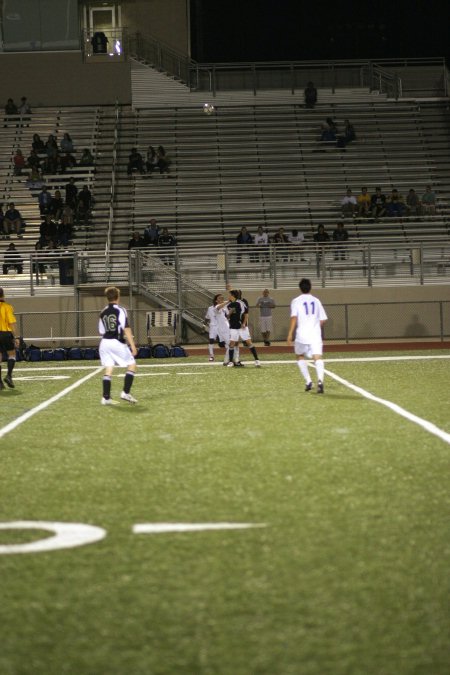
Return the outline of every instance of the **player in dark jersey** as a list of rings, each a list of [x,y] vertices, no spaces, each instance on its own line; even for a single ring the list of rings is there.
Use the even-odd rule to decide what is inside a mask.
[[[234,289],[229,292],[229,301],[226,307],[230,326],[230,337],[229,360],[228,367],[235,365],[233,361],[234,355],[234,347],[242,340],[243,344],[249,348],[255,360],[255,366],[260,367],[260,362],[255,348],[252,344],[250,334],[247,326],[248,316],[248,306],[240,298],[241,292]]]
[[[100,344],[99,350],[101,362],[105,369],[103,380],[103,396],[101,401],[102,405],[114,405],[118,403],[111,398],[111,381],[113,370],[115,366],[127,367],[121,399],[133,404],[138,402],[130,393],[136,369],[135,358],[137,351],[125,308],[118,304],[120,299],[120,290],[115,287],[107,287],[104,292],[109,304],[102,311],[99,318],[99,332],[102,338]]]

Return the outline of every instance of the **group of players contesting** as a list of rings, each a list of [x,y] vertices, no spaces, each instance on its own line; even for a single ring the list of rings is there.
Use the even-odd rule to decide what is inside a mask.
[[[135,375],[137,349],[129,322],[126,309],[120,303],[120,290],[114,286],[105,288],[105,295],[108,303],[99,315],[98,330],[101,338],[99,349],[100,360],[104,369],[101,405],[117,405],[118,401],[111,397],[111,384],[114,367],[118,366],[126,369],[120,400],[136,405],[137,401],[130,393]],[[324,394],[324,372],[322,328],[327,316],[320,300],[311,294],[311,281],[304,278],[299,283],[301,294],[292,300],[290,308],[290,323],[287,338],[289,346],[293,343],[299,369],[305,381],[305,391],[310,392],[313,387],[307,359],[313,359],[317,376],[317,393]],[[225,350],[224,365],[228,367],[242,367],[239,351],[241,341],[253,355],[255,366],[261,366],[256,349],[253,345],[248,325],[249,305],[239,290],[228,288],[228,300],[221,294],[216,294],[206,316],[209,326],[210,343],[217,341]],[[5,384],[11,389],[15,387],[12,376],[16,358],[16,347],[18,339],[16,332],[16,321],[13,308],[5,299],[4,291],[0,287],[0,350],[7,355],[7,374],[2,381],[0,361],[0,390],[5,389]]]

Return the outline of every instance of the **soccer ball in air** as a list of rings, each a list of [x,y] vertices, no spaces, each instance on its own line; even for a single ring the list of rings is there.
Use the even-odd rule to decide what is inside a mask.
[[[203,106],[203,112],[208,115],[210,115],[215,112],[215,108],[212,104],[206,103]]]

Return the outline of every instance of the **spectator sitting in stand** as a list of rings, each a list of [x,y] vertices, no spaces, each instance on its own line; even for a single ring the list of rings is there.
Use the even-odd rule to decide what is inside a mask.
[[[361,193],[358,195],[357,200],[358,216],[368,216],[370,211],[371,198],[367,191],[367,187],[361,187]]]
[[[343,198],[341,202],[341,207],[343,217],[353,217],[357,210],[357,202],[356,197],[352,194],[352,190],[348,187],[346,194]]]
[[[50,212],[50,207],[52,199],[51,193],[50,193],[45,185],[44,185],[38,197],[39,207],[41,215],[44,215]]]
[[[326,243],[330,241],[330,238],[323,224],[319,224],[316,232],[313,237],[314,242],[319,243]]]
[[[64,209],[64,203],[61,194],[60,190],[55,190],[54,196],[51,199],[49,212],[56,221],[58,221],[62,218],[62,214]]]
[[[65,203],[70,206],[73,210],[75,212],[77,204],[77,199],[78,189],[75,184],[75,177],[70,177],[69,182],[65,186]]]
[[[175,237],[169,232],[167,227],[164,227],[161,233],[158,238],[158,244],[157,242],[158,247],[172,247],[176,246],[177,242]]]
[[[56,241],[57,237],[57,224],[52,217],[50,213],[47,213],[41,223],[40,228],[40,236],[42,240],[46,239],[50,239]]]
[[[371,205],[370,205],[372,217],[376,219],[383,217],[386,213],[386,197],[382,192],[380,187],[375,187],[375,193],[371,197]]]
[[[150,175],[158,166],[158,159],[157,154],[153,146],[149,145],[146,155],[146,161],[145,163],[147,171]]]
[[[18,112],[22,119],[22,123],[25,122],[29,122],[30,120],[29,114],[30,116],[31,114],[31,108],[25,96],[22,96],[20,105],[18,107]],[[30,126],[27,123],[26,126]]]
[[[422,210],[425,215],[436,215],[436,196],[430,185],[426,185],[426,190],[422,197],[421,202],[422,206]]]
[[[175,237],[171,234],[169,232],[167,227],[164,227],[161,233],[158,238],[158,248],[167,249],[176,246],[177,242]],[[169,265],[173,264],[173,255],[162,255],[161,259],[164,263]]]
[[[158,242],[159,232],[159,228],[158,228],[156,219],[152,218],[149,222],[149,226],[146,227],[144,231],[144,239],[146,246],[157,246]]]
[[[286,247],[287,244],[289,244],[289,240],[288,236],[285,232],[284,227],[280,227],[277,231],[273,236],[272,240],[275,245],[282,247],[282,259],[285,263],[288,259],[288,253]]]
[[[144,239],[140,234],[138,231],[134,231],[132,235],[132,237],[129,241],[128,246],[128,250],[130,250],[136,248],[143,248],[145,247],[145,243]]]
[[[3,205],[1,202],[0,207],[0,226],[1,238],[4,239],[5,239],[4,228],[3,229],[4,217]]]
[[[387,209],[387,215],[390,217],[397,217],[401,218],[404,214],[405,208],[402,195],[398,191],[397,189],[393,189],[389,198],[386,209]]]
[[[70,206],[66,205],[62,210],[61,221],[57,227],[57,235],[63,246],[66,246],[73,237],[73,231],[74,213]]]
[[[335,144],[336,140],[336,133],[334,127],[331,127],[327,124],[321,126],[321,131],[319,139],[320,142],[325,145],[328,144]]]
[[[288,237],[289,242],[293,248],[290,251],[290,259],[294,261],[300,252],[300,260],[305,261],[302,248],[305,240],[304,234],[296,229],[292,229],[291,233]]]
[[[41,161],[37,153],[34,149],[32,149],[26,163],[28,167],[33,168],[31,167],[36,167],[39,172],[41,169]]]
[[[64,133],[64,134],[60,144],[61,153],[70,153],[74,152],[74,144],[68,132]]]
[[[4,120],[5,122],[4,127],[8,127],[7,122],[11,121],[16,122],[18,121],[18,109],[12,98],[9,98],[5,106],[5,116]]]
[[[8,247],[4,254],[3,271],[4,275],[8,274],[8,269],[15,269],[18,274],[23,274],[23,261],[19,253],[16,248],[15,244],[11,242]]]
[[[13,159],[14,163],[14,175],[18,176],[22,174],[22,171],[26,168],[26,164],[25,159],[20,149],[17,149]]]
[[[91,212],[93,205],[93,201],[92,194],[87,185],[84,185],[82,189],[78,194],[76,217],[78,221],[83,220],[85,225],[87,225],[89,221],[91,216]]]
[[[406,211],[408,216],[419,216],[420,212],[421,205],[420,200],[417,194],[413,188],[411,188],[408,193],[406,199]]]
[[[336,244],[334,250],[334,260],[346,260],[346,248],[344,244],[348,241],[349,236],[348,232],[345,228],[343,222],[338,222],[336,228],[333,232],[333,240]]]
[[[347,119],[345,119],[344,124],[344,134],[340,136],[337,141],[337,147],[344,149],[350,143],[356,139],[356,135],[354,127],[352,123]]]
[[[163,146],[159,144],[157,151],[157,167],[159,168],[160,174],[165,174],[168,178],[169,171],[170,159],[167,155],[165,150]]]
[[[36,190],[42,188],[43,184],[44,184],[42,178],[41,174],[36,166],[32,166],[26,183],[27,187],[32,190]]]
[[[240,231],[236,238],[236,242],[239,247],[243,250],[247,250],[247,247],[253,243],[253,238],[251,234],[250,234],[245,226],[242,226]],[[242,257],[240,251],[237,255],[237,263],[240,264]]]
[[[258,248],[259,252],[259,256],[255,255],[256,261],[259,257],[260,262],[268,259],[268,243],[269,245],[268,233],[264,231],[263,227],[259,226],[256,233],[253,238],[253,242],[254,246]]]
[[[60,172],[63,173],[68,169],[72,168],[76,166],[76,160],[74,156],[68,152],[65,153],[61,155],[60,154],[59,160]]]
[[[32,149],[38,154],[45,154],[45,145],[41,138],[40,138],[39,134],[35,133],[33,136]]]
[[[85,148],[83,151],[79,161],[79,165],[82,166],[93,166],[94,164],[94,159],[92,154],[88,148]]]
[[[310,109],[314,108],[314,107],[317,102],[317,90],[314,85],[312,81],[309,81],[304,91],[304,97],[305,107]]]
[[[136,148],[132,148],[129,158],[127,169],[128,176],[132,174],[133,170],[138,170],[141,174],[144,173],[144,168],[142,156],[137,150]]]
[[[3,223],[4,231],[8,238],[13,229],[16,231],[18,238],[23,238],[22,231],[23,224],[23,220],[21,215],[19,211],[15,208],[15,204],[11,201],[8,205],[8,209],[5,214]]]
[[[46,171],[50,173],[57,173],[58,169],[59,161],[59,154],[56,139],[54,135],[50,134],[47,141],[45,145],[45,151],[47,156],[46,163]]]

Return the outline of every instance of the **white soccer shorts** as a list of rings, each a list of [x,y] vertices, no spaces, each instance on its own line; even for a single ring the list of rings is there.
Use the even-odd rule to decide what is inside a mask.
[[[321,340],[317,340],[310,344],[306,344],[295,341],[294,349],[296,355],[303,355],[310,359],[314,355],[322,355],[323,351],[323,343]]]
[[[251,340],[250,332],[249,331],[248,327],[243,327],[245,328],[237,329],[230,329],[230,341],[232,341],[236,343],[240,340],[244,341],[243,342]]]
[[[99,348],[99,353],[102,366],[107,367],[117,366],[126,367],[134,364],[135,360],[127,344],[122,343],[115,339],[102,339]]]

